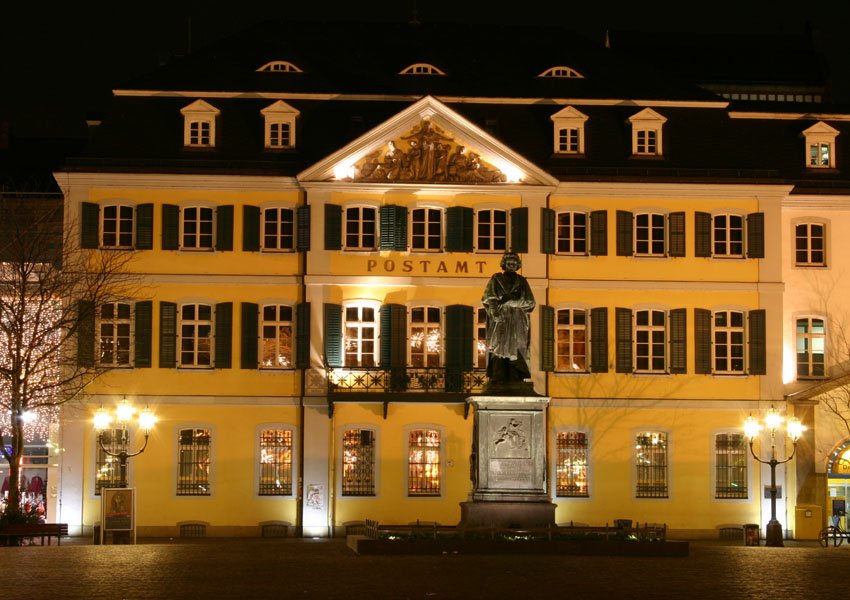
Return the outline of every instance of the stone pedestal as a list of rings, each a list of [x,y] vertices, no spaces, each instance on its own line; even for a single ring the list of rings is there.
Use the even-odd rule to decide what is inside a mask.
[[[528,395],[524,396],[487,396],[471,397],[466,401],[474,405],[474,428],[471,467],[473,483],[471,502],[461,503],[461,527],[484,527],[488,526],[512,528],[543,527],[554,523],[555,505],[550,501],[546,483],[546,426],[545,411],[550,398]]]

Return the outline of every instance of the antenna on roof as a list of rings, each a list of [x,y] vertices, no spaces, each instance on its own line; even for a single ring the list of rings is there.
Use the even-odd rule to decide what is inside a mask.
[[[610,35],[610,30],[606,28],[604,35],[604,40],[603,45],[606,49],[610,49],[611,48]]]

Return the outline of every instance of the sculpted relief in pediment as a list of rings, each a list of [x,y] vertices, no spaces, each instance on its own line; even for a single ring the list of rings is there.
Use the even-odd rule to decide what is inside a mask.
[[[498,169],[484,162],[478,154],[458,143],[438,126],[428,120],[423,120],[408,133],[388,142],[382,147],[363,158],[354,165],[352,180],[370,182],[404,182],[498,183],[507,181],[506,176]]]

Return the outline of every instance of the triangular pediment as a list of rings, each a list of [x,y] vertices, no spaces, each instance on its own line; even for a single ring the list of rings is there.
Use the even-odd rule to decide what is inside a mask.
[[[338,181],[342,182],[396,184],[501,185],[505,184],[556,185],[557,180],[433,97],[427,96],[321,161],[301,172],[297,178],[303,182]]]
[[[644,121],[651,121],[663,123],[668,119],[659,113],[648,107],[629,117],[629,121],[633,123]]]
[[[202,99],[199,99],[182,108],[180,112],[184,115],[193,114],[210,114],[216,116],[220,114],[220,110]]]
[[[839,131],[823,121],[819,121],[813,125],[802,132],[802,133],[806,135],[817,134],[836,136],[839,134]]]
[[[300,111],[280,99],[259,111],[265,116],[283,114],[288,114],[299,115]]]
[[[583,123],[588,120],[588,116],[584,114],[571,106],[567,106],[550,117],[553,121],[579,121]]]

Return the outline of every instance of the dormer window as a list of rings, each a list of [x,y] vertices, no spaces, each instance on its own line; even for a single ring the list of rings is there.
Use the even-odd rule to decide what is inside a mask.
[[[553,78],[584,78],[584,76],[574,69],[567,66],[554,66],[539,74],[538,77]]]
[[[805,137],[806,153],[806,167],[814,169],[824,169],[835,168],[835,146],[836,138],[839,133],[836,129],[821,121],[803,131]]]
[[[663,126],[667,119],[650,108],[647,108],[629,118],[632,128],[632,156],[657,157],[663,156]]]
[[[295,147],[295,119],[300,114],[298,110],[280,100],[261,110],[265,122],[264,147],[268,149],[283,149]]]
[[[568,106],[550,117],[554,123],[554,152],[557,154],[584,154],[585,150],[585,123],[588,117],[572,107]]]
[[[184,146],[195,148],[215,148],[216,120],[220,114],[220,110],[200,99],[180,110],[184,120]]]
[[[399,74],[404,75],[446,75],[443,71],[433,65],[426,63],[415,63],[402,70]]]
[[[259,72],[295,73],[302,73],[303,70],[291,62],[285,61],[278,60],[274,61],[271,61],[263,65],[256,70]]]

